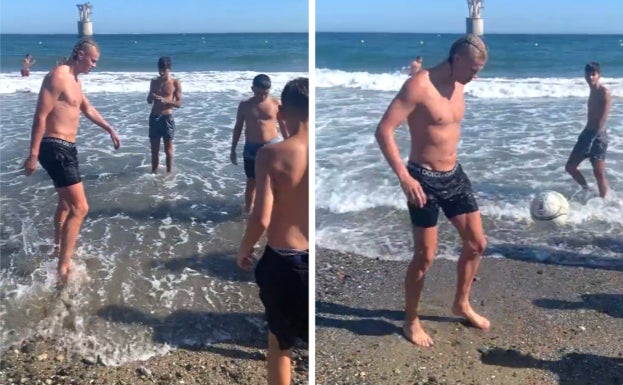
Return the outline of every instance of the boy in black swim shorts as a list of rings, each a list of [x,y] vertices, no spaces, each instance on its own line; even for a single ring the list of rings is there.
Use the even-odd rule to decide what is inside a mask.
[[[577,183],[585,189],[588,189],[587,181],[578,169],[579,165],[586,159],[589,158],[592,165],[593,171],[598,187],[600,197],[605,197],[608,189],[605,174],[605,161],[608,144],[608,138],[606,128],[606,123],[612,101],[611,95],[608,89],[604,86],[600,84],[600,63],[592,62],[585,65],[585,79],[588,84],[590,89],[590,93],[588,101],[588,114],[586,126],[581,133],[570,155],[566,164],[565,169]]]
[[[291,377],[291,361],[292,349],[298,339],[308,341],[308,321],[309,297],[308,274],[308,230],[309,212],[308,153],[309,149],[308,128],[308,78],[298,78],[287,83],[282,92],[282,102],[278,114],[283,117],[290,136],[285,141],[262,147],[258,152],[256,160],[257,194],[254,207],[249,218],[239,250],[237,262],[242,269],[250,269],[254,266],[253,248],[265,230],[267,234],[267,246],[254,272],[260,291],[259,296],[265,307],[265,313],[268,323],[268,385],[289,384]]]

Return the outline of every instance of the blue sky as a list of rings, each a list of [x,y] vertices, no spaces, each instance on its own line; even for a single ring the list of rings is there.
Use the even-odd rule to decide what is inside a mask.
[[[96,34],[132,33],[225,32],[308,32],[308,3],[304,0],[172,0],[91,0],[93,29]],[[72,34],[77,33],[78,9],[75,5],[87,2],[80,0],[0,0],[0,33],[63,33]]]
[[[468,15],[467,0],[316,0],[316,31],[349,32],[420,32],[461,33],[465,31],[465,19]],[[623,34],[623,0],[485,0],[483,13],[485,33],[584,33]]]

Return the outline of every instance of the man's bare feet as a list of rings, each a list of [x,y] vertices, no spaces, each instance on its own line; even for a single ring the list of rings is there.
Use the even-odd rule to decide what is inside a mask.
[[[59,283],[60,286],[64,286],[67,285],[71,272],[71,268],[70,263],[67,263],[63,264],[59,263],[58,269]]]
[[[476,313],[471,307],[469,303],[465,305],[461,305],[454,303],[452,310],[453,314],[465,317],[472,325],[485,331],[489,330],[490,324],[488,319]]]
[[[403,327],[403,331],[405,338],[416,345],[424,347],[429,347],[434,345],[432,338],[426,333],[421,325],[419,318],[415,318],[413,321],[409,322],[405,321]]]

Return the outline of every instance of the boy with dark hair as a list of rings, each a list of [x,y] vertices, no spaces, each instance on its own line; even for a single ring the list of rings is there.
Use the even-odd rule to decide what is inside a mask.
[[[245,213],[251,213],[255,192],[255,164],[257,151],[266,144],[278,142],[277,121],[284,139],[288,137],[288,133],[284,128],[283,122],[279,121],[277,114],[280,102],[270,97],[271,80],[266,74],[259,74],[253,79],[252,84],[253,97],[239,103],[233,135],[230,156],[232,164],[237,165],[236,148],[244,127],[246,127],[245,134],[245,142],[243,154],[244,170],[247,177],[245,191]]]
[[[172,172],[173,146],[173,140],[175,128],[175,122],[173,118],[173,108],[177,108],[181,107],[182,100],[181,91],[181,82],[177,79],[173,79],[170,75],[171,65],[171,61],[170,57],[164,56],[159,58],[158,63],[158,68],[159,76],[151,80],[149,93],[147,99],[148,104],[153,104],[149,119],[149,136],[151,148],[151,155],[152,173],[156,173],[159,165],[159,159],[160,139],[162,138],[164,142],[167,172]]]
[[[281,142],[263,147],[257,154],[257,191],[256,202],[247,224],[237,259],[238,266],[244,269],[251,269],[255,262],[252,249],[266,230],[267,244],[263,255],[257,265],[255,275],[260,291],[260,299],[264,305],[269,328],[268,347],[268,385],[284,385],[290,383],[292,349],[297,339],[308,340],[308,242],[309,208],[308,162],[309,148],[308,125],[309,84],[307,78],[298,78],[287,83],[282,92],[282,105],[278,110],[291,136]]]
[[[591,161],[593,172],[597,182],[600,197],[605,197],[608,188],[605,176],[605,161],[608,142],[608,138],[606,128],[606,123],[612,101],[610,92],[607,88],[600,84],[600,65],[596,62],[591,62],[585,65],[585,79],[589,85],[590,91],[588,102],[588,112],[587,123],[584,129],[580,134],[566,164],[565,169],[572,177],[575,181],[581,185],[584,189],[588,189],[588,185],[582,173],[578,170],[578,166],[588,157]]]

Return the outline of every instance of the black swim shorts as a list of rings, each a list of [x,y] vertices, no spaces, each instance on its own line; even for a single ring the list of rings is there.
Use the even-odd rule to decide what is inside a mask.
[[[55,187],[58,188],[67,187],[81,182],[77,153],[77,149],[75,144],[61,139],[49,137],[44,137],[41,142],[38,158],[40,164],[45,169],[52,180]]]
[[[264,306],[269,329],[277,338],[281,350],[291,349],[298,338],[308,342],[308,297],[309,293],[308,278],[308,251],[285,252],[281,250],[277,251],[267,245],[264,254],[258,263],[255,272],[255,278],[260,290],[259,296]]]
[[[571,153],[576,153],[581,155],[585,158],[590,158],[590,160],[601,161],[605,160],[608,143],[608,138],[606,130],[596,133],[595,131],[584,129],[580,134],[576,143]]]
[[[172,114],[162,114],[164,115],[151,114],[149,117],[149,139],[158,139],[162,138],[167,141],[173,140],[175,128],[175,122]]]
[[[410,161],[407,167],[410,175],[420,183],[427,198],[426,203],[422,208],[416,206],[408,201],[408,208],[413,226],[427,228],[436,226],[439,215],[439,208],[441,208],[448,219],[464,214],[478,211],[478,206],[472,191],[471,183],[458,162],[453,169],[448,171],[443,172],[435,171],[424,168]]]

